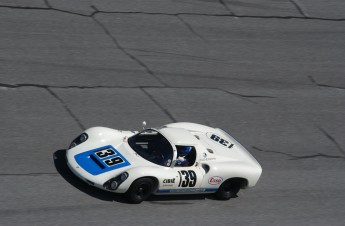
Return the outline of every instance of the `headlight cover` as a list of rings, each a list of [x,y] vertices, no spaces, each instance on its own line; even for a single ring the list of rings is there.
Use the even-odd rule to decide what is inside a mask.
[[[88,139],[88,135],[87,133],[83,133],[80,135],[72,141],[69,147],[69,149],[70,149],[84,142]]]
[[[122,173],[116,177],[109,180],[103,184],[103,187],[108,190],[112,190],[115,191],[119,186],[119,185],[127,179],[129,175],[127,172],[123,172],[125,173]]]

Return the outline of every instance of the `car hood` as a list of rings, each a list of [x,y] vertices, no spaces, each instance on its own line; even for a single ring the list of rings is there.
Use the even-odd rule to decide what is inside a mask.
[[[89,173],[93,175],[97,175],[125,167],[129,166],[131,165],[130,161],[124,156],[127,156],[126,150],[120,150],[111,145],[106,145],[98,148],[79,153],[74,156],[75,160],[79,166]]]
[[[103,127],[94,127],[85,131],[88,136],[88,140],[81,144],[71,149],[67,150],[66,156],[69,164],[72,169],[85,178],[94,178],[96,177],[109,178],[119,174],[135,166],[151,165],[151,163],[142,158],[128,145],[127,138],[137,133],[136,132],[126,131],[121,131]]]

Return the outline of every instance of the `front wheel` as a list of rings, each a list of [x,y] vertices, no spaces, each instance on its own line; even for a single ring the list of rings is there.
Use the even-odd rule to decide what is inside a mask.
[[[232,180],[228,180],[230,181],[226,181],[220,186],[215,195],[216,195],[216,198],[220,200],[228,200],[233,197],[236,197],[236,195],[239,191],[241,187],[241,184],[236,181]]]
[[[126,194],[128,201],[135,204],[138,204],[147,199],[151,194],[153,190],[153,181],[149,178],[141,178],[133,182]]]

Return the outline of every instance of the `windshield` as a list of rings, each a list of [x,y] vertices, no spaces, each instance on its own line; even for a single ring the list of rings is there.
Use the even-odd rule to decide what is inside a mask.
[[[173,158],[173,149],[171,145],[167,139],[162,135],[155,130],[151,129],[148,129],[144,131],[133,136],[128,139],[128,143],[135,152],[145,159],[153,163],[163,166],[170,166]]]

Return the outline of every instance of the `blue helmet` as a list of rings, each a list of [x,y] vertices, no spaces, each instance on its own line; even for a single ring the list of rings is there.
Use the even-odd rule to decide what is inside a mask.
[[[192,147],[190,146],[180,146],[177,150],[178,154],[181,155],[187,155],[192,149]]]

